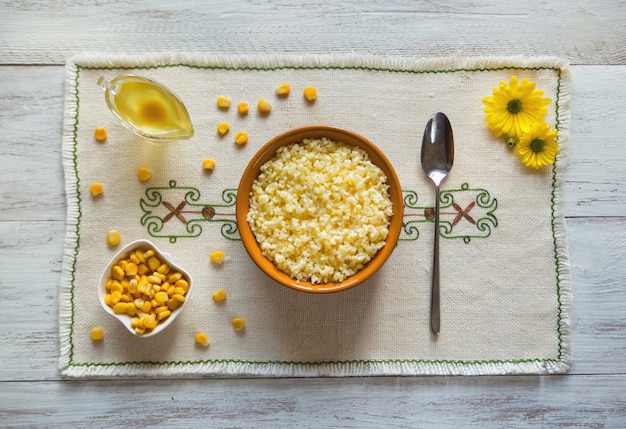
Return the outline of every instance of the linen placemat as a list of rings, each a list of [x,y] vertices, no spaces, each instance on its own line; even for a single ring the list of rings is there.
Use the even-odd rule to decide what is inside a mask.
[[[82,56],[67,61],[63,152],[68,210],[63,270],[60,287],[60,368],[63,375],[75,377],[140,376],[330,376],[536,374],[567,372],[571,359],[569,336],[571,284],[563,210],[563,180],[570,123],[570,74],[567,63],[557,58],[468,58],[414,59],[364,56],[302,56],[214,57],[180,54],[140,56]],[[235,193],[243,170],[254,153],[273,136],[289,129],[316,123],[350,129],[372,140],[393,163],[402,185],[405,206],[404,226],[398,245],[383,268],[369,281],[344,292],[317,295],[291,290],[270,280],[253,264],[240,241],[235,222]],[[102,272],[118,249],[104,240],[109,229],[119,230],[123,245],[137,239],[148,239],[190,272],[196,284],[183,312],[164,332],[149,338],[136,338],[99,306],[97,290]],[[555,163],[539,169],[526,167],[502,137],[496,137],[486,125],[483,99],[514,76],[532,81],[549,101],[545,123],[557,131],[560,150]],[[127,74],[150,78],[170,88],[185,103],[196,131],[192,139],[165,143],[151,142],[132,135],[108,110],[98,80]],[[438,110],[449,116],[455,136],[455,163],[441,190],[441,334],[431,335],[429,320],[433,234],[434,188],[419,164],[421,142],[427,119]],[[270,115],[260,115],[255,108],[259,99],[267,99],[273,106]],[[307,85],[317,88],[317,100],[307,103],[302,92]],[[89,331],[96,326],[104,328],[104,340],[92,342]],[[103,183],[104,193],[94,199],[88,190],[93,182]],[[276,86],[288,82],[292,92],[286,97],[275,96]],[[139,166],[151,169],[151,178],[143,183],[136,178]],[[217,249],[226,255],[222,265],[213,264],[208,256]],[[240,146],[232,140],[237,131],[246,131],[250,141]],[[206,332],[211,344],[202,347],[193,340],[198,332]],[[94,129],[103,126],[109,134],[104,142],[95,141]],[[233,104],[228,110],[217,107],[217,96],[229,97]],[[230,323],[235,316],[245,319],[245,329],[236,332]],[[249,102],[250,112],[242,117],[235,106],[241,101]],[[210,296],[221,287],[228,297],[218,304]],[[222,122],[230,123],[230,131],[222,137],[215,129]],[[202,169],[206,157],[216,160],[213,172]]]

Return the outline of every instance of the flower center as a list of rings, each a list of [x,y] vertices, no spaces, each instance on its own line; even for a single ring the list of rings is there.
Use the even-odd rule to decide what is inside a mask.
[[[535,152],[542,152],[544,148],[546,143],[544,139],[540,138],[535,138],[530,145],[531,149]]]
[[[514,100],[509,101],[507,105],[507,109],[509,113],[515,114],[521,111],[522,109],[522,104],[521,100],[517,99],[512,99]]]

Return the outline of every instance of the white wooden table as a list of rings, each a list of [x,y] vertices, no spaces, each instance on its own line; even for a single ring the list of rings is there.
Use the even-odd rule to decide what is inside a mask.
[[[476,427],[559,427],[626,428],[626,120],[626,5],[622,0],[497,2],[485,0],[433,1],[390,0],[375,2],[356,0],[301,2],[297,0],[142,1],[106,2],[49,0],[36,2],[1,0],[0,9],[0,427],[136,427],[165,425],[211,427]],[[66,214],[61,152],[65,59],[80,53],[137,53],[183,51],[202,53],[364,53],[412,57],[502,55],[557,55],[571,61],[573,74],[571,146],[566,180],[566,211],[574,285],[573,344],[575,363],[568,375],[555,376],[362,378],[316,379],[191,379],[88,381],[65,381],[58,374],[58,292]]]

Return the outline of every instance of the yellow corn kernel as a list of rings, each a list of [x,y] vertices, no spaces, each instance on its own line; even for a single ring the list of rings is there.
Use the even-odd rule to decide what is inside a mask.
[[[236,317],[232,319],[232,324],[234,329],[238,331],[241,331],[245,326],[245,322],[243,318],[239,317]]]
[[[161,261],[157,258],[154,256],[147,258],[147,260],[148,266],[150,270],[154,272],[161,264]]]
[[[144,252],[140,249],[138,249],[134,251],[134,254],[136,258],[140,263],[144,263],[145,261]]]
[[[161,321],[165,319],[171,315],[171,311],[165,307],[167,309],[158,313],[157,314],[157,318],[160,322]]]
[[[223,136],[224,135],[230,130],[230,126],[228,123],[224,122],[222,123],[220,123],[217,127],[217,132],[221,135]]]
[[[161,305],[163,306],[156,307],[154,310],[154,311],[157,315],[165,311],[169,311],[169,310],[166,305]]]
[[[143,263],[142,263],[138,265],[137,269],[137,273],[138,275],[142,275],[146,274],[149,270],[148,266],[147,266]]]
[[[121,239],[119,232],[115,230],[109,230],[106,235],[106,241],[108,245],[112,246],[116,246],[120,243]]]
[[[149,282],[153,284],[160,285],[162,282],[161,278],[157,276],[153,275],[149,276],[148,275],[147,279]]]
[[[172,293],[169,293],[169,291],[168,291],[168,295],[173,296],[174,294],[185,295],[185,294],[187,291],[181,287],[172,287]]]
[[[155,295],[155,301],[159,304],[165,304],[169,298],[168,294],[165,292],[157,292]]]
[[[217,250],[215,251],[213,251],[210,255],[210,261],[216,264],[222,264],[224,260],[224,254],[221,250]]]
[[[118,302],[113,308],[113,312],[116,314],[125,314],[128,308],[128,304],[124,302]]]
[[[133,301],[127,303],[127,308],[126,313],[127,315],[132,317],[136,315],[137,313],[137,308]]]
[[[137,257],[135,253],[133,252],[132,251],[129,255],[129,258],[130,262],[134,263],[135,265],[139,265],[141,262]]]
[[[150,250],[144,252],[143,255],[144,259],[146,260],[155,255],[155,254],[154,250],[150,249]]]
[[[174,273],[170,275],[169,275],[168,279],[169,283],[175,283],[182,278],[183,274],[178,271]]]
[[[99,341],[103,339],[103,329],[100,327],[93,327],[91,330],[90,334],[91,340],[95,341]]]
[[[149,168],[145,167],[140,167],[137,172],[137,176],[140,181],[144,182],[150,179],[151,177],[151,171]]]
[[[167,301],[167,307],[172,311],[177,310],[175,309],[179,308],[182,303],[178,301],[177,301],[172,298]]]
[[[218,96],[217,99],[217,103],[218,107],[223,108],[229,108],[231,104],[231,100],[228,98],[224,96]]]
[[[92,183],[90,187],[90,192],[93,197],[97,196],[103,193],[104,191],[103,185],[100,183],[95,182],[97,183]]]
[[[123,288],[122,284],[117,280],[113,280],[110,286],[110,292],[112,292],[116,291],[122,293],[124,289]]]
[[[163,283],[168,278],[163,274],[159,273],[158,271],[154,271],[152,275],[152,276],[156,277],[160,279],[161,283],[157,283],[159,284]]]
[[[208,346],[209,344],[209,339],[206,333],[200,332],[195,337],[195,342],[203,346]]]
[[[248,136],[246,132],[241,131],[237,133],[234,138],[235,142],[239,145],[242,145],[248,142]]]
[[[126,303],[132,301],[132,298],[129,294],[125,294],[123,292],[120,298],[120,301]]]
[[[223,301],[226,297],[226,293],[224,289],[222,288],[220,288],[212,294],[212,297],[215,302],[219,302]]]
[[[174,295],[176,288],[172,285],[167,284],[169,285],[169,286],[166,291],[168,295],[170,297]]]
[[[290,92],[290,87],[287,83],[283,83],[277,87],[275,91],[278,96],[287,96]]]
[[[249,109],[248,103],[243,101],[238,104],[237,108],[240,115],[245,115],[248,113]]]
[[[125,274],[124,270],[118,265],[114,265],[112,269],[112,278],[118,280],[120,280],[124,278]]]
[[[311,86],[307,86],[306,88],[305,86],[303,93],[306,100],[310,102],[314,101],[317,97],[317,90],[315,87]]]
[[[137,327],[133,330],[135,330],[136,335],[143,335],[145,333],[145,329],[143,328]]]
[[[166,275],[169,273],[171,268],[170,267],[167,263],[163,263],[156,270],[159,274]],[[164,278],[163,279],[164,281]]]
[[[260,99],[258,102],[257,107],[259,112],[264,113],[268,113],[272,110],[272,106],[270,102],[264,99]]]
[[[207,158],[208,159],[204,159],[202,166],[204,170],[213,170],[215,167],[215,162],[213,159]]]
[[[155,315],[156,314],[147,314],[142,320],[144,327],[150,329],[154,329],[157,325],[157,321]]]
[[[186,300],[185,296],[184,296],[180,294],[174,294],[171,299],[180,303],[186,302],[184,301]]]
[[[140,326],[141,324],[140,318],[138,317],[133,317],[131,320],[130,326],[133,328],[136,328]]]
[[[188,282],[184,279],[180,279],[174,283],[175,287],[180,288],[182,288],[185,293],[188,291],[189,287],[189,286]]]
[[[131,277],[137,275],[138,269],[137,265],[135,263],[129,262],[125,267],[124,269],[126,276]]]
[[[104,300],[105,304],[110,307],[110,306],[114,305],[112,303],[112,298],[111,294],[106,294]]]
[[[146,300],[139,308],[142,312],[146,313],[150,311],[152,309],[152,305],[150,301]]]
[[[107,132],[105,128],[101,127],[96,127],[94,131],[94,137],[97,141],[102,142],[106,140],[107,138]]]

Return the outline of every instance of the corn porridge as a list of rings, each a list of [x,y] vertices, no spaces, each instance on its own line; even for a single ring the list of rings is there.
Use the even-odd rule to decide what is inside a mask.
[[[392,211],[392,204],[389,197],[387,179],[383,171],[372,163],[364,150],[344,143],[323,139],[305,139],[301,142],[281,147],[274,156],[263,165],[250,193],[250,206],[247,219],[263,254],[281,270],[296,280],[317,283],[341,282],[364,267],[385,244]]]

